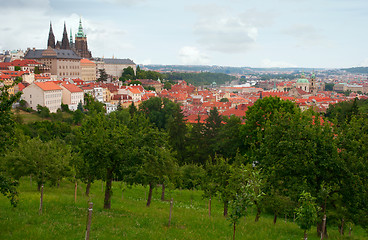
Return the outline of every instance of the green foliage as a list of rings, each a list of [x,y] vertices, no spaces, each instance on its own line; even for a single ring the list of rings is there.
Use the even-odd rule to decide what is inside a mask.
[[[165,81],[164,84],[164,89],[170,90],[172,86],[172,83],[168,82],[170,81]]]
[[[88,114],[99,113],[105,113],[106,111],[105,107],[104,109],[104,104],[100,102],[95,100],[91,95],[87,94],[85,94],[85,108],[88,112]]]
[[[124,82],[128,80],[134,80],[136,79],[135,75],[134,70],[133,68],[129,66],[129,67],[123,69],[122,76],[118,79],[123,82]]]
[[[13,180],[10,178],[2,175],[2,173],[0,173],[0,192],[9,199],[12,206],[15,207],[17,206],[18,202],[18,193],[16,188],[18,185],[18,181]]]
[[[229,99],[227,98],[222,98],[222,100],[221,98],[219,102],[229,102]]]
[[[363,115],[368,113],[368,101],[366,100],[359,100],[356,98],[353,100],[340,102],[336,104],[331,104],[327,110],[325,116],[340,126],[344,125],[346,123],[350,122],[353,116],[358,117],[360,116],[358,115]]]
[[[38,104],[37,107],[37,113],[43,118],[49,118],[50,116],[50,111],[46,106],[44,107]]]
[[[166,98],[161,99],[160,97],[154,97],[142,102],[139,106],[139,111],[143,112],[149,119],[151,123],[152,123],[160,129],[167,129],[169,124],[169,120],[174,117],[174,114],[178,114],[178,112],[181,112],[180,106]]]
[[[312,226],[316,223],[317,217],[317,207],[315,203],[315,198],[311,196],[311,194],[303,191],[300,195],[299,204],[300,205],[296,210],[296,222],[301,229],[305,231],[306,231],[310,230]]]
[[[69,107],[67,104],[61,104],[61,111],[64,112],[70,112]]]
[[[199,188],[202,184],[202,180],[205,174],[205,171],[202,166],[194,164],[186,164],[182,166],[181,166],[179,170],[178,180],[178,184],[181,188],[188,189],[195,189]]]
[[[147,91],[156,91],[156,89],[154,87],[150,86],[146,86],[143,88]]]
[[[70,147],[60,140],[53,140],[46,142],[42,142],[38,137],[33,139],[25,139],[12,151],[5,155],[5,163],[10,174],[16,179],[18,179],[23,176],[29,176],[31,175],[35,177],[39,187],[46,182],[49,182],[54,185],[59,180],[66,176],[70,176],[71,172],[69,165],[72,155]]]
[[[20,71],[21,69],[21,67],[19,66],[15,66],[14,69],[16,71]]]
[[[334,83],[325,83],[325,91],[333,91]]]
[[[99,82],[103,82],[107,81],[108,77],[107,73],[106,73],[105,69],[99,69],[99,75],[100,75],[98,79],[96,80]]]
[[[40,74],[41,73],[38,66],[35,66],[34,70],[34,74]]]
[[[226,84],[224,83],[229,82],[235,80],[236,78],[232,76],[226,74],[220,73],[200,72],[202,73],[186,73],[172,72],[167,74],[166,79],[174,81],[175,80],[183,80],[187,82],[196,86],[209,85],[214,81],[219,85]]]
[[[19,100],[22,93],[20,92],[14,95],[9,94],[8,90],[18,84],[20,80],[16,80],[12,85],[4,85],[0,87],[0,156],[15,143],[15,123],[13,120],[13,115],[11,111],[13,103]]]
[[[142,85],[142,83],[138,80],[132,80],[130,83],[130,85]]]

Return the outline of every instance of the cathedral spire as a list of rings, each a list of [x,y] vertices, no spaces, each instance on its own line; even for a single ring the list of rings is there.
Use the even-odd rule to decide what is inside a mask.
[[[61,49],[70,49],[69,41],[68,38],[67,34],[66,25],[64,21],[64,29],[62,41],[61,45]]]
[[[50,27],[48,41],[47,47],[55,48],[55,39],[52,28],[52,24],[50,20]]]
[[[70,43],[69,41],[71,47],[73,44],[72,30],[70,27]]]
[[[76,37],[86,37],[83,31],[82,22],[81,23],[81,19],[80,17],[78,32],[76,35]]]

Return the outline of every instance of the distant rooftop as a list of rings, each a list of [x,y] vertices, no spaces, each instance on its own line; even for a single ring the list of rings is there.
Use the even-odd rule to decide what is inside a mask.
[[[135,65],[135,64],[132,60],[128,59],[124,59],[108,58],[99,58],[95,60],[102,61],[107,64],[124,64]]]

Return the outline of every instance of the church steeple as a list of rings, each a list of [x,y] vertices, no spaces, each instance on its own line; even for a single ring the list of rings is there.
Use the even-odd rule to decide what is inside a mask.
[[[72,30],[71,28],[70,31],[70,39],[69,43],[71,48],[73,48],[74,42],[73,44]]]
[[[55,38],[53,33],[51,21],[50,22],[50,27],[48,41],[47,47],[55,48]]]
[[[85,33],[84,35],[81,19],[80,18],[78,32],[76,35],[76,37],[86,37]]]
[[[62,41],[61,45],[61,49],[70,49],[69,41],[68,38],[67,34],[66,25],[64,21],[64,29]]]

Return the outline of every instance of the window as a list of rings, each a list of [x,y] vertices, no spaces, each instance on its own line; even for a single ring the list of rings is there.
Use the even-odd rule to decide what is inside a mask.
[[[30,95],[30,98],[32,98],[32,95]]]

